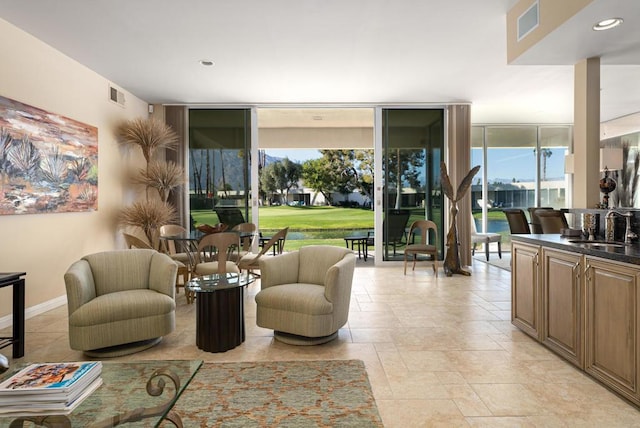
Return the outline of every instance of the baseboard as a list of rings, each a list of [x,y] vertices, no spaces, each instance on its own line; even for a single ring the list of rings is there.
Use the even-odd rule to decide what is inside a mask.
[[[67,303],[66,294],[34,306],[25,309],[25,319],[29,319],[35,316],[39,315],[48,311],[54,309]],[[10,314],[1,318],[0,319],[0,329],[11,327],[13,322],[13,316],[14,315]]]

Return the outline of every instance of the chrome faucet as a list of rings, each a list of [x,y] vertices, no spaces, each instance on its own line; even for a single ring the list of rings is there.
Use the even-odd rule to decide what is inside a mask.
[[[630,211],[623,212],[612,209],[610,209],[607,213],[605,217],[605,241],[614,241],[614,216],[617,215],[626,218],[626,226],[624,240],[625,243],[629,243],[638,237],[637,234],[631,231],[631,218],[633,215]]]

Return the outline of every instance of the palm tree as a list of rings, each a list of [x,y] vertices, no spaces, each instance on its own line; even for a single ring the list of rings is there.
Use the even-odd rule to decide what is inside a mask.
[[[540,154],[542,158],[543,163],[543,167],[541,181],[545,181],[546,179],[546,174],[547,158],[551,157],[553,153],[551,149],[545,148],[540,149]],[[535,157],[536,151],[536,149],[533,150]]]

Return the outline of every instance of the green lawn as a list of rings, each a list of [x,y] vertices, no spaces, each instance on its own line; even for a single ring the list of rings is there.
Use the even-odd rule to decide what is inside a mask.
[[[288,226],[293,230],[311,231],[316,230],[338,229],[345,230],[373,228],[374,214],[372,210],[353,208],[348,208],[321,206],[315,207],[272,206],[259,208],[260,226],[261,230],[278,230]],[[191,212],[197,224],[218,224],[218,216],[212,210],[199,210]]]
[[[290,228],[285,248],[293,251],[303,245],[324,244],[342,246],[346,245],[343,238],[355,230],[372,230],[374,226],[374,210],[325,206],[273,206],[259,208],[260,230],[267,235],[288,226]],[[211,210],[194,210],[190,212],[197,224],[208,224],[213,225],[219,222],[217,215]],[[411,214],[408,224],[417,219],[424,218],[424,208],[415,208],[411,210]]]

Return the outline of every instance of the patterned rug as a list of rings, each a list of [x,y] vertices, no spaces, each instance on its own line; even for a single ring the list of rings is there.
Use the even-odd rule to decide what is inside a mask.
[[[181,416],[185,427],[383,427],[373,396],[363,361],[358,360],[333,360],[327,361],[242,362],[238,363],[204,363],[173,409]]]

